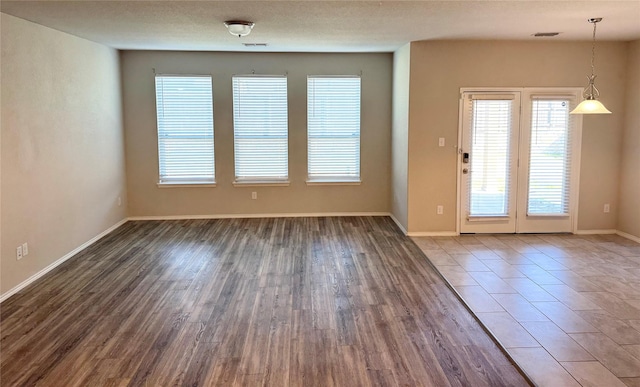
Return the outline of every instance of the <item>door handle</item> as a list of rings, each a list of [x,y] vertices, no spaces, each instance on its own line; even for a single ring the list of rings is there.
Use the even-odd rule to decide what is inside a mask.
[[[468,168],[464,168],[462,171],[463,174],[467,174],[469,173],[469,169]]]

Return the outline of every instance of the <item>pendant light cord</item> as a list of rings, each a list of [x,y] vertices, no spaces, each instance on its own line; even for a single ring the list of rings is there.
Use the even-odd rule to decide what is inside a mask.
[[[589,22],[593,23],[592,49],[591,62],[591,75],[587,77],[589,81],[588,85],[583,94],[584,98],[591,100],[599,98],[599,92],[594,83],[596,75],[595,74],[595,57],[596,35],[596,24],[603,19],[600,18],[589,19]]]
[[[596,34],[596,28],[597,22],[593,22],[593,27],[594,25],[593,32],[592,48],[591,67],[591,74],[592,78],[595,73],[595,63],[594,65],[595,59],[595,54]]]

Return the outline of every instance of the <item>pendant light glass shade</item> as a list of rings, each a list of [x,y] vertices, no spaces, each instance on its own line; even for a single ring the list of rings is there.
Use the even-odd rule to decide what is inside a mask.
[[[595,48],[596,28],[596,24],[602,20],[602,18],[592,18],[587,21],[593,24],[593,40],[592,45],[591,68],[591,75],[587,77],[589,82],[583,93],[584,100],[574,109],[569,114],[612,114],[602,103],[597,100],[599,96],[599,92],[594,83],[596,77],[595,72]]]
[[[570,112],[570,114],[612,114],[602,103],[597,100],[593,99],[586,99],[580,103],[575,109]]]

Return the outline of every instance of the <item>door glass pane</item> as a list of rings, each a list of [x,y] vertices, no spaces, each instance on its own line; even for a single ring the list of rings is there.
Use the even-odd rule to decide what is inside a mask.
[[[472,111],[472,126],[470,163],[469,192],[469,204],[468,208],[469,216],[507,216],[509,211],[510,144],[512,115],[512,100],[474,100]]]
[[[532,121],[530,144],[529,177],[527,211],[528,215],[565,215],[569,213],[569,207],[570,161],[571,157],[569,116],[570,104],[568,100],[552,100],[534,99],[532,107]]]

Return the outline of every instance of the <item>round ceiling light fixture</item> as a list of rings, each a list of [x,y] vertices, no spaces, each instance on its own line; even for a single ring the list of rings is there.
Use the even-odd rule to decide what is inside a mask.
[[[255,24],[255,23],[249,21],[235,20],[224,21],[224,24],[228,30],[230,34],[240,37],[247,36],[251,31]]]

